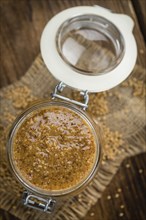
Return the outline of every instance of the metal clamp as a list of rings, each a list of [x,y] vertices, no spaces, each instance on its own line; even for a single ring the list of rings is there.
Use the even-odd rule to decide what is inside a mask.
[[[47,199],[42,198],[32,194],[27,191],[24,191],[23,196],[23,204],[29,207],[42,211],[49,213],[51,213],[53,211],[56,201],[51,198]]]
[[[54,92],[52,94],[52,99],[59,98],[65,101],[72,102],[70,103],[76,104],[82,107],[84,111],[85,110],[88,108],[88,105],[89,97],[87,89],[86,91],[82,91],[81,90],[80,95],[82,95],[84,99],[84,103],[74,100],[71,99],[61,95],[57,94],[58,92],[61,93],[66,86],[63,82],[60,82],[55,88]]]

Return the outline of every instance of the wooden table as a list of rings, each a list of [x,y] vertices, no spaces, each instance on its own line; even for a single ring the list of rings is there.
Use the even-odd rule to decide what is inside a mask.
[[[14,82],[24,74],[30,66],[39,52],[39,43],[41,34],[44,27],[47,22],[53,15],[66,8],[79,5],[94,5],[96,4],[111,9],[116,12],[128,14],[135,20],[136,25],[134,31],[138,46],[138,58],[137,63],[145,67],[145,49],[144,36],[146,37],[144,25],[145,23],[146,25],[144,8],[146,7],[145,0],[67,0],[0,0],[1,20],[1,33],[0,37],[1,49],[1,63],[0,86],[1,87],[5,86]],[[88,213],[84,220],[116,220],[120,219],[127,220],[146,220],[146,207],[145,209],[146,200],[144,196],[145,187],[144,174],[144,167],[146,159],[146,154],[141,154],[131,158],[126,159],[122,164],[118,172],[103,194],[102,197],[94,207]],[[0,219],[7,219],[16,220],[16,218],[3,210],[0,210]],[[118,198],[116,195],[117,189],[121,189]]]

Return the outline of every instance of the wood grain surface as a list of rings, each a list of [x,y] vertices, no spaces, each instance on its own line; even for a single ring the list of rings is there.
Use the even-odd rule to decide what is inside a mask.
[[[135,10],[137,6],[135,5],[136,0],[131,1],[129,0],[0,0],[0,19],[1,23],[0,46],[1,47],[0,88],[14,82],[25,74],[39,52],[39,42],[42,31],[45,25],[51,17],[63,9],[79,5],[99,5],[110,9],[115,12],[124,13],[130,15],[135,20],[134,36],[135,35],[138,47],[138,56],[137,63],[145,67],[145,46],[142,25],[138,25],[145,16],[144,12],[145,0],[139,0],[139,7],[141,11],[140,18],[139,17],[139,10]],[[146,207],[145,209],[146,200],[144,196],[145,188],[144,169],[146,154],[142,154],[131,158],[126,159],[122,164],[120,169],[115,177],[105,191],[102,197],[99,201],[90,211],[84,219],[85,220],[145,220],[146,218]],[[0,219],[6,219],[17,220],[7,212],[1,210]],[[121,188],[121,192],[117,191]]]
[[[144,0],[139,0],[141,1],[136,0],[132,0],[133,6],[137,15],[137,18],[139,22],[139,25],[141,29],[145,42],[146,42],[146,1]]]

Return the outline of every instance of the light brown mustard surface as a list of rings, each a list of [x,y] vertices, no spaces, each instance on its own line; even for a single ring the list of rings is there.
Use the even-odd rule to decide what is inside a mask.
[[[35,186],[45,190],[60,190],[67,189],[73,187],[79,183],[87,177],[92,170],[95,159],[95,151],[96,153],[95,145],[96,147],[93,133],[91,129],[84,119],[76,113],[71,110],[61,106],[49,106],[42,109],[35,111],[28,117],[25,120],[20,126],[14,138],[13,145],[13,159],[16,166],[22,177],[29,182]]]

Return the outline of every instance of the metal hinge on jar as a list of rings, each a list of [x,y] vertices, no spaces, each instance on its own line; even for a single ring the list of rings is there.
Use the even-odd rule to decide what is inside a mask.
[[[67,101],[80,106],[84,109],[82,110],[86,110],[88,107],[88,105],[89,97],[87,89],[86,91],[81,91],[80,94],[81,95],[83,96],[84,102],[84,103],[74,100],[71,99],[64,96],[57,94],[60,93],[61,93],[66,86],[63,82],[60,82],[55,88],[54,92],[52,94],[52,99],[59,98],[65,101]]]
[[[51,198],[47,199],[42,198],[38,196],[32,194],[27,191],[24,191],[23,196],[23,204],[27,206],[28,207],[30,207],[44,212],[51,213],[52,213],[53,210],[55,205],[56,201]]]

